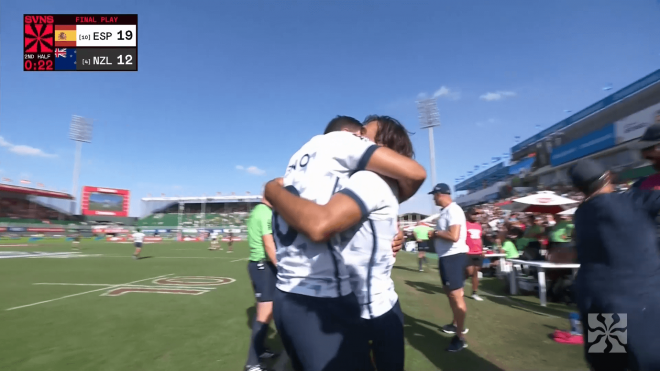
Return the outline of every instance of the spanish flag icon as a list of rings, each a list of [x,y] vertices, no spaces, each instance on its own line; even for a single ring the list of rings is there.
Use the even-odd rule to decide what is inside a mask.
[[[54,40],[56,47],[76,47],[76,25],[55,25]]]

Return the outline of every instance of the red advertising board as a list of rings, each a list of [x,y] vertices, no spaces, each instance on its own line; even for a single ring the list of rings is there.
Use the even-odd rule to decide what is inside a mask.
[[[81,206],[83,215],[109,216],[126,217],[128,216],[130,197],[130,191],[110,188],[84,186],[82,192]]]

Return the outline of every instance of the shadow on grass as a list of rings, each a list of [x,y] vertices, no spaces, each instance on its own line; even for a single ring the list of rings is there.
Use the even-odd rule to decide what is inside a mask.
[[[405,284],[413,288],[422,293],[429,294],[445,294],[442,288],[438,283],[438,285],[425,282],[411,281],[405,280]]]
[[[480,288],[484,289],[484,293],[483,297],[494,303],[510,307],[510,308],[536,314],[543,315],[543,314],[560,317],[567,317],[572,308],[563,304],[552,303],[548,303],[546,307],[541,306],[540,303],[531,302],[514,296],[510,296],[506,295],[505,284],[496,279],[480,280]],[[419,282],[406,280],[405,284],[424,294],[444,294],[442,287],[438,284],[433,284],[426,282]],[[504,296],[502,297],[491,296],[491,294]]]
[[[444,350],[449,344],[451,339],[451,335],[444,336],[440,331],[440,326],[427,321],[415,318],[408,315],[404,314],[405,327],[404,328],[405,335],[409,345],[421,352],[434,366],[443,371],[458,370],[462,371],[467,370],[493,370],[502,371],[504,370],[477,355],[468,348],[456,353],[450,353]]]
[[[406,271],[415,272],[419,272],[419,270],[403,266],[393,266],[393,269],[403,270]]]
[[[155,258],[152,256],[142,256],[137,259],[139,260],[147,259],[151,258]]]

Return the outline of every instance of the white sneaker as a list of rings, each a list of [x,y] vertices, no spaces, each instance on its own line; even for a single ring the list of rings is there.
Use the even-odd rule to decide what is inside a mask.
[[[483,297],[482,299],[478,294],[474,294],[470,297],[473,297],[471,298],[477,301],[483,301]]]

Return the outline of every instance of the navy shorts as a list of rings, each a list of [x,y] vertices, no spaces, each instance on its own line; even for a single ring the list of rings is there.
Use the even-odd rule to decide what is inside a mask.
[[[473,266],[482,267],[484,259],[484,257],[480,254],[467,254],[468,262],[468,266]]]
[[[378,371],[403,371],[405,362],[404,325],[404,318],[398,300],[391,310],[380,316],[366,321],[368,330],[369,337],[372,342],[371,348],[374,362]]]
[[[465,269],[467,265],[467,254],[463,253],[459,253],[439,258],[439,267],[441,279],[444,287],[445,287],[450,291],[464,288],[465,273]]]
[[[429,241],[421,241],[417,243],[418,251],[421,252],[427,252],[431,250],[430,244]]]
[[[299,371],[367,371],[373,370],[369,355],[369,347],[365,321],[360,316],[360,306],[356,297],[353,293],[346,296],[335,298],[322,298],[284,292],[276,288],[273,311],[274,321],[278,332],[294,370]]]
[[[275,265],[270,262],[262,262],[250,261],[248,264],[248,271],[252,283],[255,296],[257,302],[272,302],[274,294],[276,281],[277,271]]]
[[[142,248],[142,242],[135,242],[134,244],[136,248]]]

